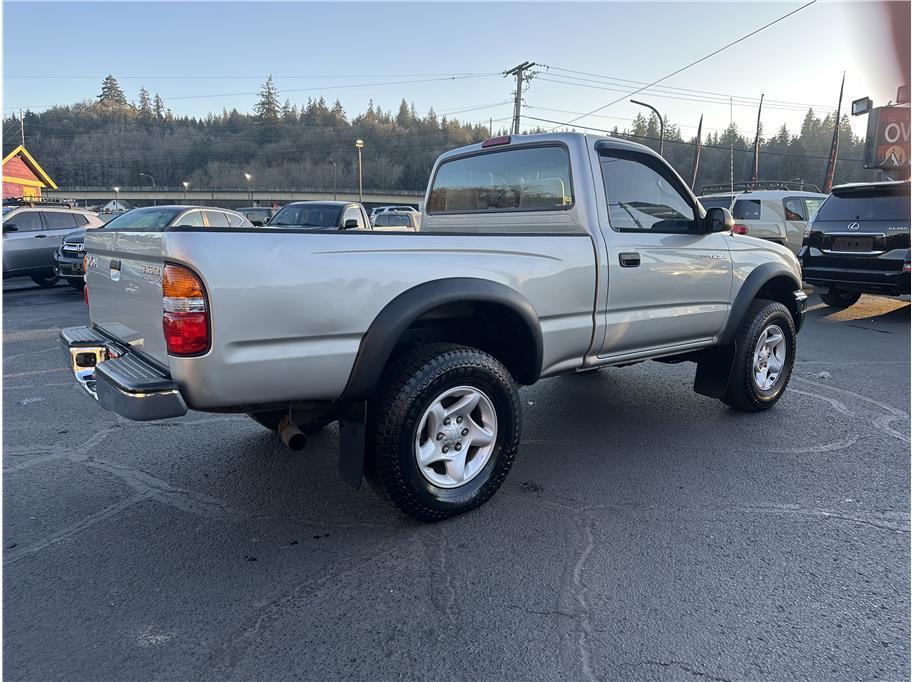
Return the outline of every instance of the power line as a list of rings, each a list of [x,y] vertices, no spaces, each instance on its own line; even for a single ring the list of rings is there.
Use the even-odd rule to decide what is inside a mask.
[[[756,97],[733,95],[729,93],[723,93],[664,85],[659,88],[659,91],[676,91],[706,95],[728,99],[742,100],[756,105],[759,101]],[[545,67],[553,70],[588,76],[609,81],[616,81],[641,85],[648,85],[646,82],[571,69],[549,65]],[[828,109],[830,105],[823,105],[785,100],[766,99],[764,103],[770,103],[808,107],[819,109]]]
[[[572,120],[571,124],[585,117],[598,112],[634,95],[660,83],[702,62],[776,24],[814,4],[818,1],[811,0],[805,4],[735,40],[684,66],[623,96]]]

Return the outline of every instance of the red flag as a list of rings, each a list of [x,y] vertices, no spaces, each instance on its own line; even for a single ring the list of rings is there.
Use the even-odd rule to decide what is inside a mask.
[[[751,182],[756,183],[759,179],[759,159],[760,137],[760,132],[761,128],[760,123],[761,114],[764,95],[762,93],[758,110],[757,125],[754,149],[753,166]]]
[[[701,116],[698,127],[694,160],[693,162],[692,183],[692,189],[695,188],[699,165],[702,143],[702,126],[703,116]]]
[[[833,182],[838,149],[838,140],[841,112],[841,103],[843,95],[845,72],[844,72],[840,89],[839,98],[834,125],[834,129],[830,153],[826,169],[823,191],[825,193],[831,193]]]

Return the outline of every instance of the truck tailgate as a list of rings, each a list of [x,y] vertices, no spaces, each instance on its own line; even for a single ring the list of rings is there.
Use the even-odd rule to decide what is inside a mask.
[[[100,229],[87,232],[85,237],[87,260],[87,278],[90,318],[93,325],[106,334],[141,351],[167,368],[168,360],[162,324],[162,231],[120,231]]]

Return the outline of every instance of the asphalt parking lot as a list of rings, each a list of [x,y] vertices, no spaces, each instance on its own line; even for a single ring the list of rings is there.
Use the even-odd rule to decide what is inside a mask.
[[[813,297],[792,383],[783,400],[768,414],[743,415],[692,392],[693,365],[649,364],[545,381],[524,391],[524,444],[504,488],[483,509],[437,525],[418,525],[382,503],[365,487],[357,492],[337,479],[335,426],[313,438],[304,453],[291,453],[271,434],[244,416],[194,413],[177,420],[138,424],[103,411],[75,389],[57,351],[57,330],[88,321],[81,294],[64,285],[42,290],[27,280],[3,283],[3,572],[4,676],[10,680],[241,679],[311,678],[410,679],[909,679],[910,303],[871,296],[837,314]]]

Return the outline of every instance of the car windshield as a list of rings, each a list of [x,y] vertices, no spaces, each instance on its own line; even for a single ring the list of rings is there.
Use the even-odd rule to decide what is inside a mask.
[[[910,221],[910,203],[908,194],[895,194],[853,193],[849,195],[832,195],[824,202],[815,219],[821,221],[889,220]]]
[[[131,210],[113,219],[105,225],[109,228],[163,228],[169,225],[172,219],[182,211],[182,208],[145,208]]]
[[[301,204],[299,205],[289,205],[284,207],[275,214],[268,224],[270,226],[313,227],[318,228],[339,228],[342,206],[322,204]]]
[[[16,207],[11,206],[3,206],[2,209],[2,215],[6,216],[5,215],[9,212],[11,211]]]

